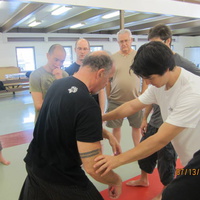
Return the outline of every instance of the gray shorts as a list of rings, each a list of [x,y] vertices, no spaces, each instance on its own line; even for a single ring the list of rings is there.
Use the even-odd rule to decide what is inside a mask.
[[[129,125],[132,127],[136,128],[140,128],[142,120],[143,114],[143,113],[144,112],[140,111],[136,113],[135,114],[128,117],[127,118],[129,122]],[[122,126],[123,120],[124,119],[118,119],[116,120],[107,121],[106,123],[106,126],[110,128],[118,128]],[[106,112],[109,112],[115,109],[121,105],[123,104],[121,104],[109,101],[108,104],[108,108]]]

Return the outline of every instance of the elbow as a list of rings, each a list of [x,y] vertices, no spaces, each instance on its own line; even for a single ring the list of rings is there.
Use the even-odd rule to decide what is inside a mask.
[[[36,105],[35,104],[35,108],[38,112],[39,110],[40,112],[42,105],[38,105],[40,104]]]
[[[88,167],[84,168],[84,169],[86,172],[88,174],[93,177],[96,175],[94,168],[86,168]]]

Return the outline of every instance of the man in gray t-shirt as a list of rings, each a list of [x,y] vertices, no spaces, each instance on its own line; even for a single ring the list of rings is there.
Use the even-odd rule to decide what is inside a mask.
[[[35,110],[35,124],[38,117],[40,109],[41,109],[45,95],[46,95],[47,91],[53,82],[57,79],[63,78],[68,76],[67,72],[61,69],[62,65],[65,60],[66,54],[64,47],[58,44],[53,44],[50,48],[47,54],[47,64],[42,67],[39,68],[32,72],[30,76],[30,91],[33,99]]]

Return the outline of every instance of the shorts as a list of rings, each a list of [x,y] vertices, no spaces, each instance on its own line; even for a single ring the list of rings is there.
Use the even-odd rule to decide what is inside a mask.
[[[79,186],[74,185],[70,186],[64,185],[59,185],[47,182],[34,175],[30,167],[26,165],[27,170],[28,174],[23,186],[21,192],[19,199],[20,200],[103,200],[103,198],[96,188],[95,187],[91,182],[92,181],[88,181],[88,185],[84,188]]]
[[[126,118],[128,119],[129,123],[130,126],[136,128],[140,128],[142,122],[143,114],[143,113],[144,112],[140,111]],[[106,126],[110,128],[117,128],[121,127],[124,119],[116,119],[118,120],[114,120],[108,121],[106,122]],[[108,104],[108,108],[106,112],[109,112],[115,109],[121,105],[123,104],[121,104],[109,101]]]
[[[166,186],[167,185],[174,179],[176,164],[177,155],[172,145],[171,142],[164,147],[158,151],[151,155],[143,159],[137,161],[139,165],[141,170],[145,171],[147,173],[151,174],[155,168],[157,163],[158,165],[158,170],[160,178],[160,180],[162,183],[162,184]],[[147,130],[144,136],[142,137],[141,142],[151,136],[155,134],[158,130],[158,128],[154,127],[149,124],[148,123]]]

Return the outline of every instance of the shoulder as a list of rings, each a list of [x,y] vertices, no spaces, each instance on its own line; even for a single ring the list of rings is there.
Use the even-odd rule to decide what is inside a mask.
[[[80,66],[80,65],[75,62],[73,63],[68,67],[65,68],[65,70],[69,75],[73,75],[76,71],[77,72]]]
[[[40,67],[38,68],[32,72],[30,76],[38,76],[38,75],[46,73],[46,69],[45,71],[44,67]]]
[[[119,56],[120,55],[120,51],[117,52],[113,54],[112,53],[112,58],[115,58]]]
[[[192,73],[197,75],[200,76],[200,69],[192,62],[183,57],[176,53],[175,52],[174,57],[176,65],[181,67]]]
[[[63,77],[68,77],[70,75],[64,70],[62,70],[62,73]]]
[[[132,50],[130,54],[130,55],[135,57],[135,56],[137,52],[136,50]]]
[[[43,73],[45,73],[45,71],[43,67],[39,67],[41,68],[38,68],[31,73],[30,76],[30,81],[34,79],[36,79],[40,78]]]

